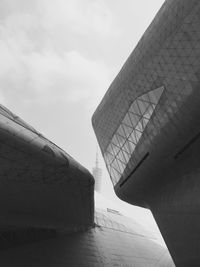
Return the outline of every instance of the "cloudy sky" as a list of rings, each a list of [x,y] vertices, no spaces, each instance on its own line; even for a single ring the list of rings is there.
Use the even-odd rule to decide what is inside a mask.
[[[94,165],[97,143],[91,125],[91,117],[95,109],[114,78],[161,6],[165,0],[51,0],[0,0],[0,102],[17,114],[58,145],[64,149],[83,165],[91,170]],[[103,194],[108,197],[114,198],[111,185],[102,158],[100,158],[100,164],[103,170]]]

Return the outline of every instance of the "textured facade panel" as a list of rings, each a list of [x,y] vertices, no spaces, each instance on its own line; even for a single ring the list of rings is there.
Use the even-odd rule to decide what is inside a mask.
[[[94,206],[94,202],[93,198],[94,192],[94,180],[91,174],[68,154],[29,125],[2,105],[0,105],[0,138],[1,142],[0,147],[0,207],[1,211],[0,220],[0,229],[6,226],[11,227],[33,227],[57,229],[60,228],[67,228],[76,231],[93,226]]]
[[[103,154],[107,164],[116,194],[124,201],[151,209],[176,265],[181,267],[186,266],[199,266],[200,262],[199,252],[200,248],[199,236],[200,232],[200,207],[199,200],[200,188],[199,184],[200,134],[199,126],[200,116],[199,104],[200,100],[200,2],[187,0],[166,0],[164,4],[113,82],[93,116],[93,126]],[[140,125],[133,125],[135,122],[139,123],[140,118],[135,115],[133,121],[129,115],[131,106],[141,97],[163,87],[164,90],[149,119]],[[135,146],[124,145],[130,138]],[[124,152],[129,152],[130,157],[126,157]],[[134,109],[140,108],[138,104]],[[131,131],[131,122],[133,126]]]
[[[200,47],[199,43],[200,37],[200,19],[199,15],[200,11],[200,3],[197,1],[180,0],[176,1],[167,0],[164,4],[151,24],[111,85],[103,99],[94,114],[92,120],[94,129],[103,154],[106,161],[110,165],[116,157],[116,150],[111,141],[118,142],[112,139],[119,136],[117,131],[123,131],[119,128],[125,118],[126,120],[125,131],[130,132],[130,123],[125,116],[136,99],[142,95],[161,87],[165,88],[162,96],[153,115],[140,140],[135,147],[128,146],[125,150],[131,154],[135,154],[129,167],[129,172],[125,172],[128,165],[128,158],[125,152],[118,157],[118,162],[113,163],[114,166],[108,167],[111,176],[115,185],[120,180],[124,180],[146,154],[158,141],[160,134],[164,137],[163,141],[170,140],[165,130],[168,124],[175,136],[181,134],[179,128],[185,118],[185,114],[195,112],[196,106],[190,104],[189,98],[195,95],[196,101],[200,99],[198,86],[200,77]],[[133,137],[132,141],[139,138],[139,133],[137,132]],[[120,134],[119,143],[125,142]]]
[[[62,266],[79,267],[100,267],[107,266],[112,267],[116,266],[125,267],[145,267],[150,266],[175,267],[167,249],[159,245],[142,231],[142,227],[140,230],[135,222],[121,215],[110,215],[109,212],[98,210],[96,216],[96,227],[83,233],[69,234],[51,237],[48,240],[38,241],[34,243],[25,244],[17,247],[14,246],[5,250],[0,250],[0,262],[1,266],[9,267],[12,266],[28,266],[32,267],[47,266],[57,267]],[[103,220],[103,224],[99,222]],[[0,245],[2,240],[0,238]]]

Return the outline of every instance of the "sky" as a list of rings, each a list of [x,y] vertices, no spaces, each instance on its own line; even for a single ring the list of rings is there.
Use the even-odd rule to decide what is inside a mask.
[[[50,0],[0,0],[0,102],[66,151],[84,166],[91,171],[94,166],[97,147],[97,142],[92,128],[91,117],[111,83],[136,45],[139,40],[161,6],[165,0]],[[132,207],[125,209],[122,203],[115,197],[112,186],[101,155],[99,155],[100,165],[103,171],[102,194],[115,201],[126,210],[128,215],[142,217],[146,222],[152,216],[147,211]]]

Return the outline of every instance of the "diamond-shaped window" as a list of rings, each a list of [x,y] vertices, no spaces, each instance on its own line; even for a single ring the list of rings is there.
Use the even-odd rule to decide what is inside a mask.
[[[143,130],[143,126],[141,120],[143,119],[141,119],[136,126],[135,130],[136,129],[139,131],[143,132],[144,128]]]
[[[117,135],[118,134],[123,137],[125,137],[125,133],[123,128],[121,124],[117,131]]]
[[[133,151],[131,145],[130,146],[130,142],[131,141],[127,140],[124,145],[123,147],[123,151],[124,150],[131,155]]]
[[[115,134],[117,135],[115,135],[118,140],[120,147],[122,147],[126,140],[126,138],[121,136],[122,135]]]
[[[110,164],[110,168],[108,168],[113,181],[114,185],[118,182],[121,176],[124,172],[127,166],[131,167],[134,161],[135,163],[135,159],[131,156],[135,149],[153,113],[164,90],[164,87],[160,87],[136,98],[129,108],[111,141],[104,155],[105,160],[107,165]]]
[[[140,119],[141,118],[141,114],[140,116],[132,113],[129,113],[130,117],[133,127],[134,129]]]
[[[112,149],[113,153],[111,154],[117,155],[120,149],[119,147],[114,145],[115,144],[111,144]]]
[[[134,102],[133,102],[129,109],[129,112],[131,112],[140,116],[141,114],[140,110],[136,101]]]
[[[158,88],[154,90],[149,92],[148,95],[150,99],[150,100],[153,104],[157,105],[158,102],[164,90],[164,87],[159,87],[161,88]]]
[[[150,119],[151,116],[154,110],[154,107],[151,105],[149,105],[149,106],[143,115],[144,118]]]
[[[132,127],[132,123],[130,119],[128,112],[122,122],[124,124],[128,126],[128,127]]]
[[[149,105],[149,101],[148,103],[138,99],[139,100],[136,100],[138,104],[139,108],[141,112],[141,114],[144,114]]]
[[[131,133],[133,130],[133,128],[131,127],[129,127],[125,125],[123,125],[123,127],[126,137],[128,138]]]
[[[120,146],[117,138],[116,139],[116,135],[114,135],[112,139],[112,143],[117,146]]]
[[[139,97],[138,100],[145,101],[146,102],[150,102],[149,93],[147,94],[145,94]]]

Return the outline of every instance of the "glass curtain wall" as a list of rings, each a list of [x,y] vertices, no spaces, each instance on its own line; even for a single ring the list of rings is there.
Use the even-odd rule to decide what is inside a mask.
[[[118,182],[122,175],[129,161],[134,150],[140,139],[145,128],[148,123],[159,100],[164,90],[164,86],[158,88],[140,96],[132,103],[124,117],[122,121],[110,142],[104,154],[104,157],[109,174],[114,185]]]

